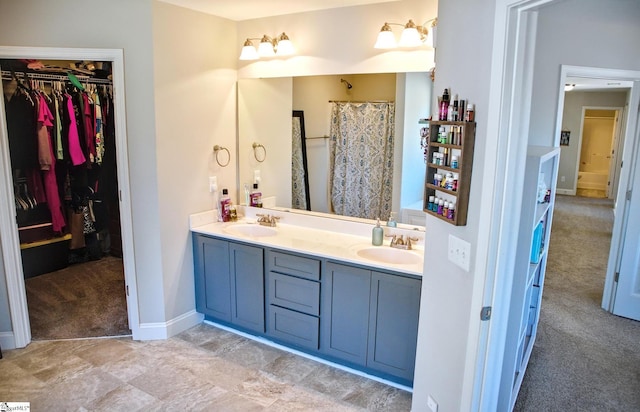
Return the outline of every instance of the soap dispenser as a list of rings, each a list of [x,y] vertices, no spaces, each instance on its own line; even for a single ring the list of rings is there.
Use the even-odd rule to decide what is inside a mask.
[[[387,222],[387,226],[390,227],[397,227],[396,213],[394,212],[390,212],[390,216]]]
[[[380,221],[378,217],[376,225],[372,230],[372,244],[375,246],[381,246],[383,243],[384,231],[382,227],[380,225]]]

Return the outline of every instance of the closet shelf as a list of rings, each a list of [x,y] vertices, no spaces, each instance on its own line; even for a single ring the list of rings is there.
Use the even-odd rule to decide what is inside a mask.
[[[24,243],[20,245],[21,250],[33,248],[51,244],[69,240],[72,238],[72,234],[66,234],[65,236],[59,237],[28,243]]]

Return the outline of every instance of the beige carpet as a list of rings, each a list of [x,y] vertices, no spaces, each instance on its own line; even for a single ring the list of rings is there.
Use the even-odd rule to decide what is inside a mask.
[[[60,339],[130,335],[128,326],[123,265],[121,259],[109,256],[96,261],[71,265],[64,269],[28,279],[25,282],[32,336],[34,340]]]

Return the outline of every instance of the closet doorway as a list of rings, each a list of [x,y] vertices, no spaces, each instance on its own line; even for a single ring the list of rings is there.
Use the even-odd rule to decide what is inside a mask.
[[[2,131],[0,173],[7,183],[4,196],[14,204],[3,204],[0,211],[3,236],[2,247],[13,329],[16,347],[24,347],[32,339],[58,339],[100,336],[118,336],[135,333],[139,327],[133,258],[124,101],[123,59],[121,50],[83,50],[28,48],[0,48],[4,95],[11,98],[20,95],[37,104],[41,94],[44,103],[53,110],[58,110],[63,124],[51,126],[52,157],[57,160],[56,176],[46,181],[49,196],[56,191],[48,187],[52,180],[58,183],[61,214],[56,215],[49,201],[39,202],[36,182],[44,177],[43,172],[29,173],[20,158],[22,147],[16,150],[15,135],[16,116],[10,99],[5,98],[6,107],[0,110]],[[75,152],[85,156],[85,162],[70,159],[70,113],[78,118],[76,122],[81,150]],[[56,133],[63,129],[63,133],[56,144]],[[55,108],[56,95],[61,107]],[[41,162],[41,152],[35,158]],[[56,147],[65,154],[54,152]],[[67,107],[66,119],[62,114]]]

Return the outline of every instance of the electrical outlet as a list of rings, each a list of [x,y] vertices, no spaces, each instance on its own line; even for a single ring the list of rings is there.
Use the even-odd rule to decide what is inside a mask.
[[[463,269],[468,272],[470,267],[470,243],[467,242],[452,235],[449,235],[448,242],[448,259]]]
[[[255,169],[257,170],[254,170],[254,183],[260,183],[261,179],[261,173],[259,169]]]
[[[217,176],[210,176],[209,179],[209,191],[212,193],[218,190],[217,187]]]
[[[561,180],[561,182],[565,182],[566,178],[565,176],[561,176],[560,182]]]
[[[438,410],[438,406],[437,402],[433,399],[431,395],[428,395],[427,402],[427,407],[428,407],[430,412],[437,412]]]

